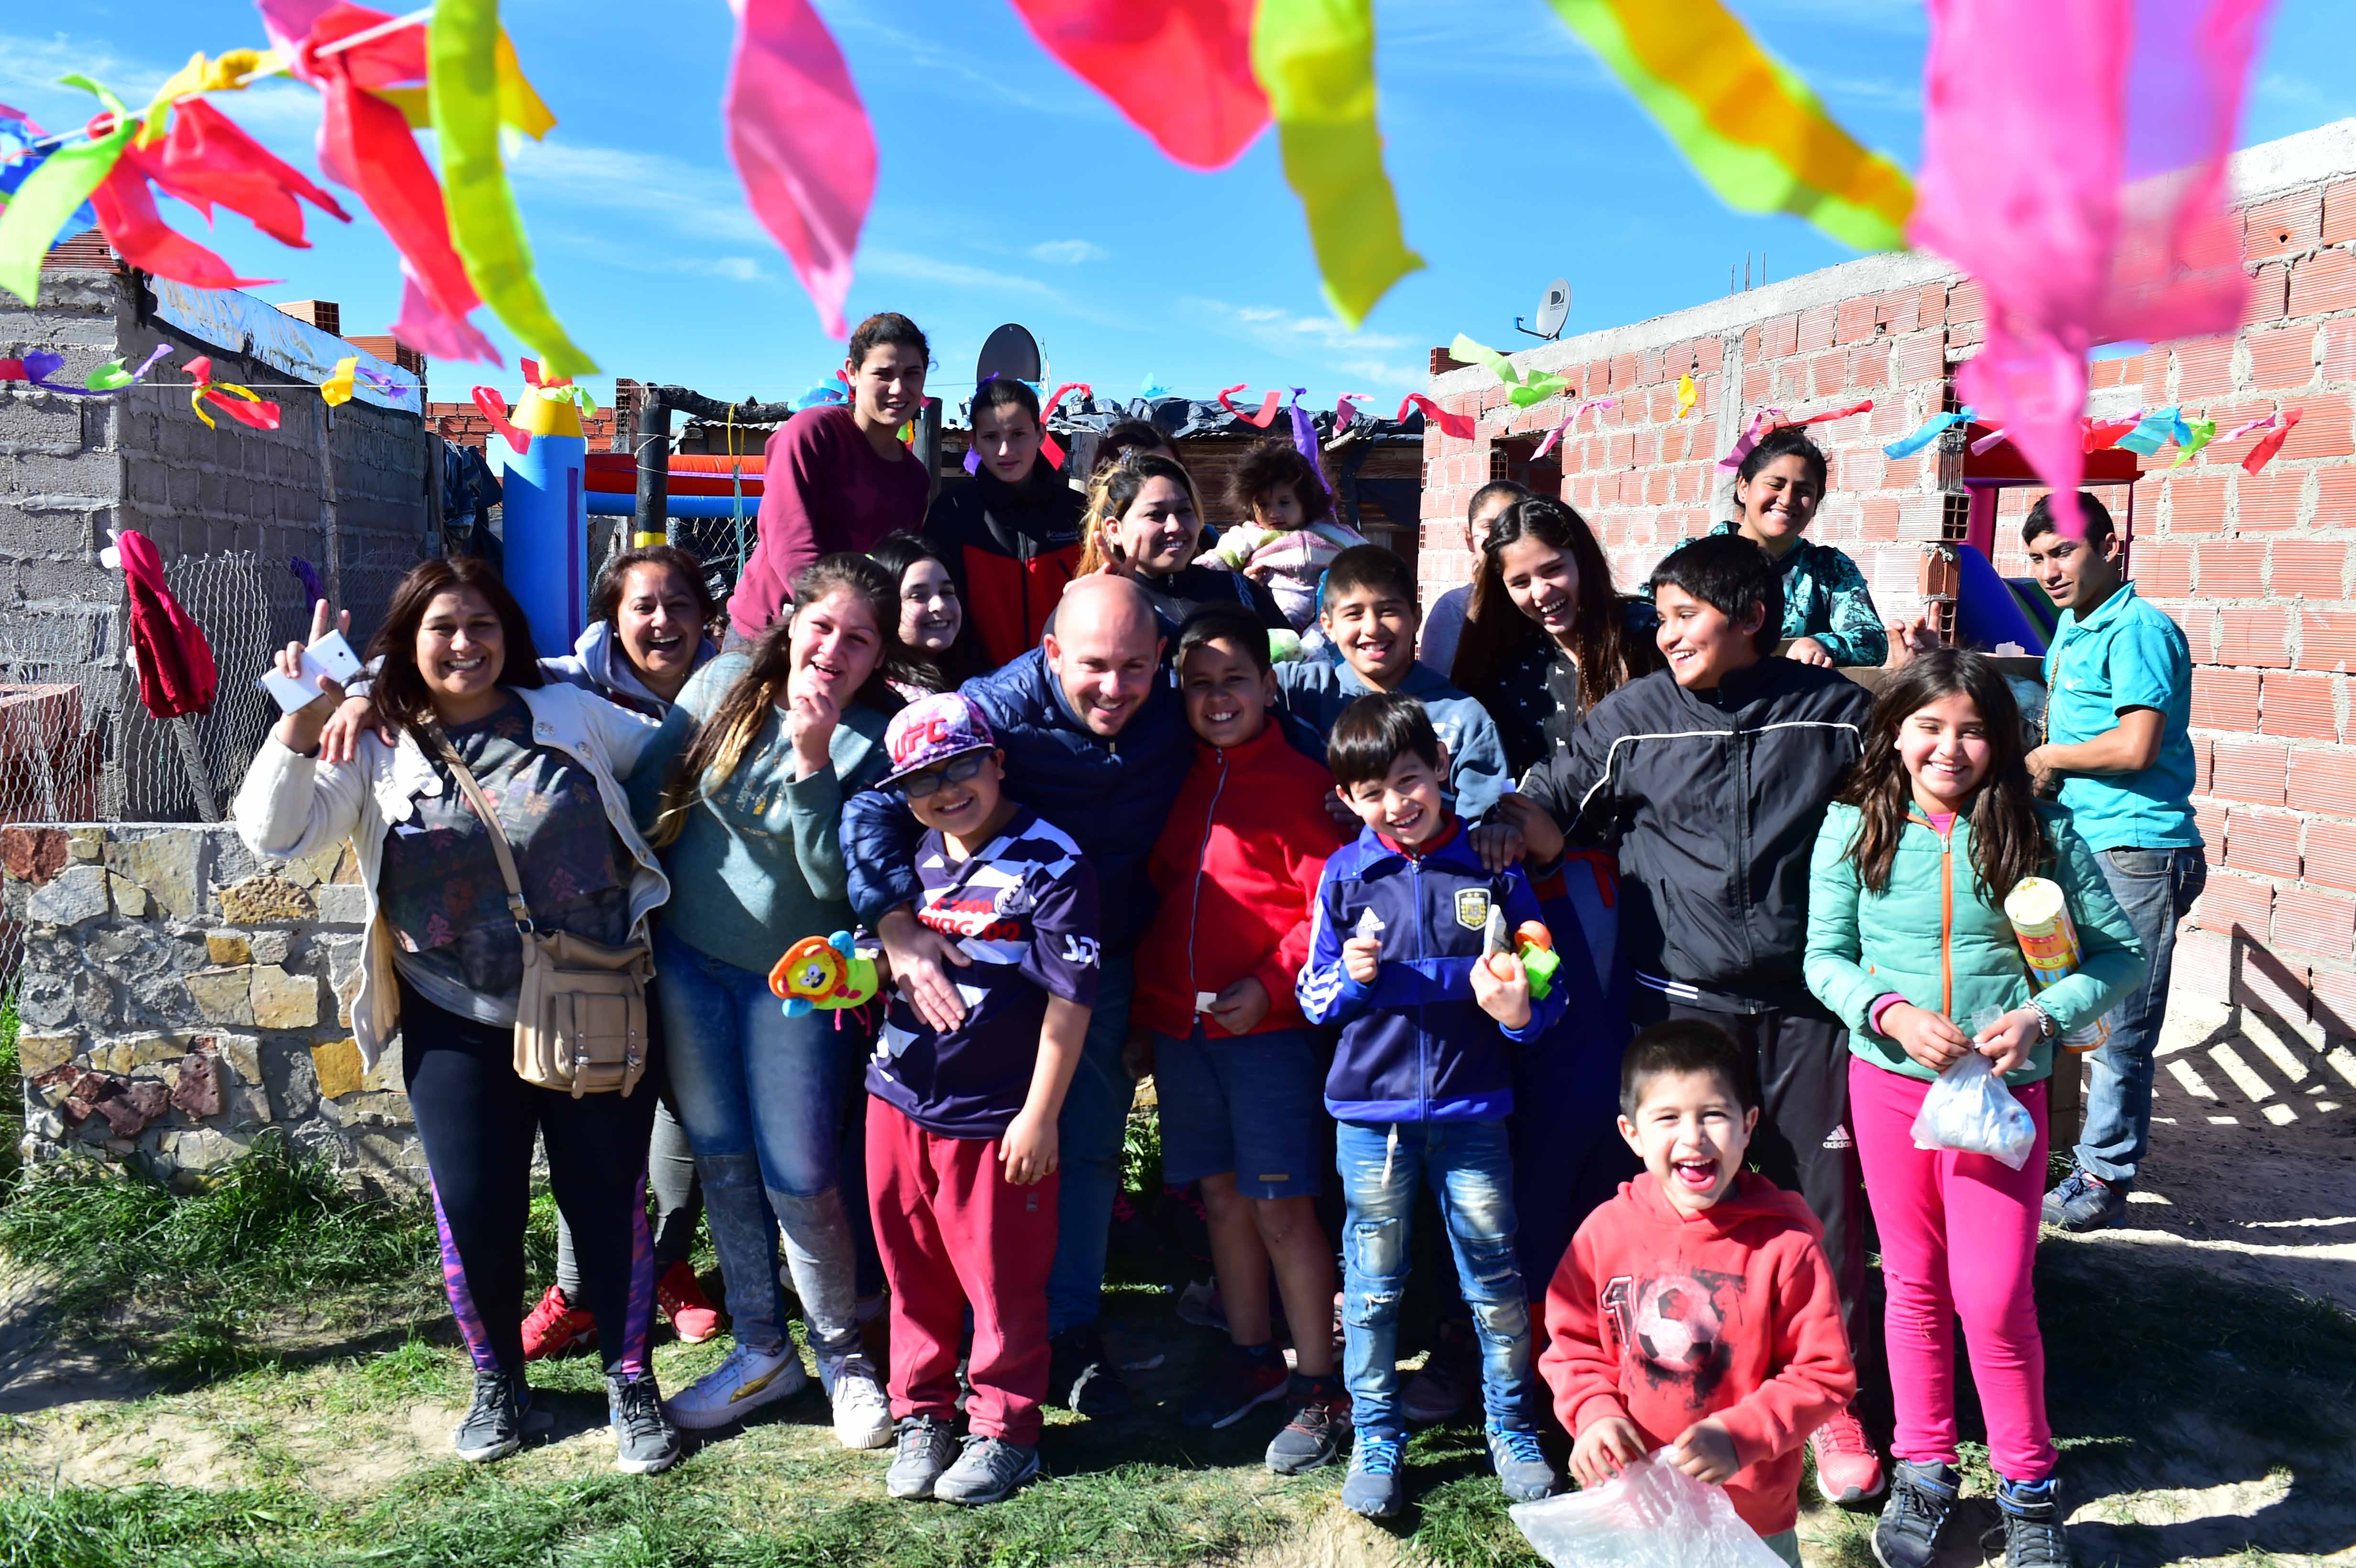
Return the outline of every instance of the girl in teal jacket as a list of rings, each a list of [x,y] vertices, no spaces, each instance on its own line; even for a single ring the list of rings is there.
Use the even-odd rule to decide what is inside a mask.
[[[1881,1563],[1928,1565],[1959,1485],[1952,1329],[1960,1314],[1986,1420],[2010,1562],[2069,1562],[2052,1479],[2054,1451],[2043,1398],[2043,1353],[2029,1283],[2047,1159],[2046,1092],[2057,1038],[2094,1020],[2142,976],[2144,957],[2092,854],[2062,814],[2037,803],[2025,763],[2019,711],[1999,672],[1985,656],[1948,647],[1915,659],[1891,679],[1876,702],[1860,763],[1822,827],[1813,859],[1804,974],[1809,988],[1850,1026],[1850,1120],[1882,1249],[1897,1468],[1874,1543]],[[1973,1051],[1988,1059],[2037,1127],[2031,1155],[2017,1170],[1987,1154],[1915,1147],[1911,1129],[1933,1080]],[[2031,874],[2062,886],[2082,947],[2078,972],[2033,996],[2017,936],[2002,911],[2003,897]],[[1969,1021],[1988,1008],[2002,1015],[1973,1033]]]

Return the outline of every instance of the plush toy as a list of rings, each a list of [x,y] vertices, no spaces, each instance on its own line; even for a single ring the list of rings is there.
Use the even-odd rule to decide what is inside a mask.
[[[799,1017],[815,1009],[856,1008],[873,997],[881,986],[874,959],[856,955],[850,932],[839,931],[827,937],[810,936],[799,940],[789,947],[772,970],[768,982],[773,993],[784,999],[784,1011],[787,1017]]]
[[[1559,966],[1559,955],[1553,951],[1550,931],[1543,923],[1534,921],[1522,923],[1513,933],[1512,946],[1508,947],[1502,910],[1494,905],[1484,934],[1484,958],[1493,975],[1501,979],[1508,978],[1494,960],[1510,951],[1515,952],[1528,978],[1530,996],[1535,1000],[1543,1000],[1550,992],[1552,979]]]

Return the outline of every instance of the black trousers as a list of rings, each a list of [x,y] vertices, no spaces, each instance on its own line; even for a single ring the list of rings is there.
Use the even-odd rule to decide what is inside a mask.
[[[633,1093],[571,1095],[526,1084],[514,1072],[512,1030],[459,1017],[432,1004],[404,981],[400,986],[404,1082],[432,1178],[446,1292],[477,1368],[523,1373],[520,1315],[527,1281],[523,1244],[530,1206],[531,1158],[536,1136],[546,1143],[551,1189],[572,1234],[582,1279],[582,1302],[594,1316],[605,1371],[636,1375],[646,1371],[656,1280],[644,1189],[660,1064],[652,1064]]]
[[[1865,1285],[1865,1231],[1867,1216],[1859,1166],[1847,1120],[1847,1038],[1846,1026],[1826,1014],[1781,1009],[1740,1014],[1669,998],[1640,987],[1638,1005],[1665,1006],[1665,1016],[1710,1021],[1727,1029],[1755,1063],[1762,1110],[1748,1157],[1775,1185],[1799,1193],[1825,1229],[1825,1243],[1854,1345],[1860,1326],[1856,1310]]]

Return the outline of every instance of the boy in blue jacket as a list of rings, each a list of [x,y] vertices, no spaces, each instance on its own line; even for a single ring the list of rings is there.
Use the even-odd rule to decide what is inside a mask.
[[[1483,1348],[1483,1383],[1491,1457],[1508,1498],[1522,1502],[1552,1495],[1559,1479],[1538,1448],[1528,1306],[1516,1259],[1512,1164],[1505,1119],[1512,1109],[1513,1046],[1539,1040],[1562,1014],[1560,996],[1534,998],[1529,976],[1513,953],[1487,954],[1494,915],[1507,933],[1540,917],[1537,901],[1519,869],[1486,871],[1442,796],[1443,749],[1422,704],[1401,693],[1364,696],[1335,720],[1327,763],[1365,831],[1327,860],[1312,917],[1310,955],[1299,976],[1298,999],[1310,1022],[1342,1028],[1324,1095],[1337,1125],[1337,1163],[1345,1196],[1344,1370],[1357,1435],[1343,1502],[1366,1517],[1389,1517],[1402,1507],[1404,1421],[1398,1403],[1397,1316],[1405,1284],[1418,1179],[1431,1186],[1448,1228],[1460,1281]]]

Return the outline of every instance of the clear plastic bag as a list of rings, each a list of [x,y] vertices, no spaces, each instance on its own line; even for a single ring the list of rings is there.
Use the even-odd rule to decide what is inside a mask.
[[[1723,1488],[1698,1481],[1668,1464],[1656,1454],[1633,1462],[1602,1486],[1511,1508],[1510,1516],[1536,1552],[1557,1568],[1780,1568],[1783,1561],[1741,1520]]]
[[[1949,1149],[1984,1154],[1999,1160],[2016,1171],[2022,1168],[2032,1150],[2037,1134],[2032,1118],[1993,1070],[1992,1060],[1974,1049],[1942,1072],[1928,1091],[1911,1129],[1915,1146],[1921,1149]],[[1976,1034],[1994,1022],[1974,1018]],[[2001,1009],[1986,1009],[2001,1016]]]

